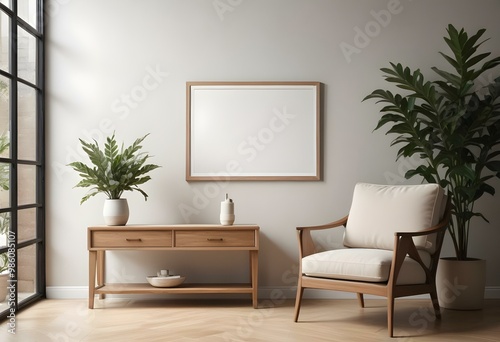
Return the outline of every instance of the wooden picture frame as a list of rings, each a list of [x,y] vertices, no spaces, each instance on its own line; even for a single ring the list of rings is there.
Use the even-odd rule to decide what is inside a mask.
[[[320,82],[186,82],[187,119],[186,181],[228,180],[316,181],[321,179],[320,164]]]

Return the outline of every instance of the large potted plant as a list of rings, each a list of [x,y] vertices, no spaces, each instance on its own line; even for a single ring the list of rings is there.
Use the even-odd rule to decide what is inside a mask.
[[[93,196],[100,193],[104,193],[107,197],[105,201],[103,212],[104,218],[107,225],[125,225],[128,220],[129,215],[128,204],[126,198],[121,198],[124,191],[139,191],[147,201],[148,195],[139,186],[150,180],[149,172],[159,167],[157,164],[145,164],[150,157],[146,152],[141,152],[141,143],[149,134],[135,140],[135,142],[127,148],[122,144],[120,149],[115,138],[115,133],[111,136],[107,138],[102,150],[97,141],[89,142],[79,139],[83,149],[89,158],[91,163],[90,165],[80,162],[73,162],[68,165],[80,174],[81,180],[75,187],[90,188],[88,192],[81,200],[80,205]]]
[[[452,24],[447,27],[448,36],[444,38],[452,54],[440,53],[452,68],[450,72],[435,67],[431,68],[438,75],[438,80],[426,81],[419,69],[412,71],[407,67],[392,63],[390,68],[382,68],[386,80],[404,91],[400,93],[394,93],[388,90],[377,89],[363,99],[375,99],[384,104],[376,130],[389,125],[388,133],[397,135],[391,145],[400,145],[396,158],[419,156],[423,164],[407,171],[405,178],[420,176],[427,182],[438,183],[446,189],[452,204],[452,219],[448,228],[456,254],[454,258],[443,258],[439,264],[437,285],[441,307],[456,309],[478,309],[482,307],[485,283],[485,261],[471,258],[468,253],[471,221],[477,217],[487,220],[483,215],[475,210],[476,201],[485,194],[494,195],[495,190],[489,181],[500,175],[500,76],[489,82],[485,80],[494,78],[484,73],[500,64],[500,57],[489,59],[490,52],[480,53],[477,49],[487,40],[479,41],[486,30],[482,29],[470,37],[463,29],[457,30]],[[467,270],[483,272],[476,275],[469,275],[460,267],[457,276],[447,269],[450,264],[455,268],[458,263]],[[473,297],[469,302],[468,295]],[[470,279],[472,283],[466,284]]]

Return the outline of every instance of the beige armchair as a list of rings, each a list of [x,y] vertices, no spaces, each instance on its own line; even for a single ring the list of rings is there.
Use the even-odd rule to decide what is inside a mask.
[[[297,227],[300,255],[300,268],[295,307],[295,323],[298,319],[303,295],[305,288],[342,291],[356,293],[361,307],[365,307],[363,294],[368,294],[387,297],[387,315],[389,336],[393,337],[394,298],[430,293],[436,317],[441,318],[435,283],[435,276],[444,235],[450,218],[450,203],[446,199],[443,189],[436,184],[409,185],[395,186],[358,183],[355,187],[349,215],[337,221],[324,225],[305,227]],[[339,227],[345,227],[343,239],[344,248],[322,251],[317,251],[311,234],[312,231]]]

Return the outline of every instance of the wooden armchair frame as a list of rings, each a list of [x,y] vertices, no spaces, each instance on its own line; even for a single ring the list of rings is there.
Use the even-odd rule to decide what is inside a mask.
[[[296,298],[294,319],[297,323],[300,310],[304,289],[309,288],[331,290],[356,293],[361,307],[364,307],[364,294],[368,294],[387,297],[387,316],[389,337],[393,337],[394,302],[395,298],[429,293],[431,298],[436,318],[441,319],[440,309],[438,301],[435,279],[439,259],[442,245],[451,214],[451,205],[448,199],[443,217],[437,225],[418,232],[395,232],[394,237],[394,245],[392,262],[388,282],[376,283],[306,276],[302,272],[302,261],[299,265],[299,275]],[[316,253],[315,245],[311,235],[311,231],[345,227],[348,220],[348,215],[339,220],[323,225],[296,228],[299,245],[300,261],[306,256]],[[424,270],[426,275],[426,283],[411,285],[397,285],[398,275],[404,260],[407,255],[418,262]],[[422,236],[436,233],[436,250],[431,256],[430,265],[426,266],[421,259],[414,244],[413,237]]]

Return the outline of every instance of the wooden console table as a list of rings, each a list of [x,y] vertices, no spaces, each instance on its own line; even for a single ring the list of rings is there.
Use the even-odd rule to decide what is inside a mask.
[[[88,227],[89,273],[89,308],[93,310],[96,293],[102,300],[106,294],[179,294],[236,293],[246,293],[251,294],[253,307],[257,309],[258,273],[259,227],[255,225],[235,225],[231,226],[187,224],[185,225],[139,225],[117,226],[96,226]],[[237,251],[249,251],[250,275],[250,282],[243,284],[183,284],[177,287],[165,288],[154,287],[147,283],[132,283],[110,284],[105,283],[105,250],[165,250],[174,251],[178,250]]]

